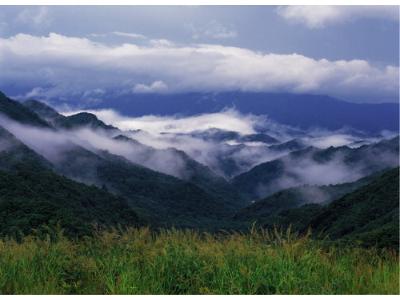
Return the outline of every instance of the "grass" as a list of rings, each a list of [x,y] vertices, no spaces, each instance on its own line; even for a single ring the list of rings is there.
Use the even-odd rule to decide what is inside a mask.
[[[181,230],[166,230],[155,233],[146,228],[125,230],[122,234],[116,231],[98,232],[95,236],[73,241],[60,234],[54,240],[29,236],[18,242],[10,239],[0,241],[0,293],[5,294],[399,294],[399,260],[396,252],[388,250],[367,249],[352,247],[324,246],[306,236],[298,236],[289,232],[265,231],[252,230],[248,235],[238,233],[213,235]]]

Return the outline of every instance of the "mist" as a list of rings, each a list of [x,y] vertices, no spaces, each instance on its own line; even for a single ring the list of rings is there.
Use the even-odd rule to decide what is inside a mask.
[[[187,117],[181,116],[147,116],[136,118],[123,116],[111,110],[89,111],[108,124],[118,127],[121,131],[96,130],[84,127],[72,130],[50,129],[39,128],[20,124],[5,117],[0,117],[0,124],[25,144],[54,164],[62,163],[68,151],[81,147],[94,153],[104,151],[123,157],[133,163],[189,181],[194,171],[189,167],[190,161],[194,161],[208,168],[214,173],[228,180],[260,164],[284,157],[286,175],[265,186],[261,184],[257,189],[260,196],[268,192],[304,184],[323,185],[354,181],[366,174],[361,168],[349,168],[343,161],[343,157],[336,157],[325,163],[317,163],[310,158],[297,161],[286,157],[291,151],[304,149],[310,146],[323,149],[330,147],[348,146],[354,148],[366,144],[370,144],[395,134],[387,131],[380,136],[371,137],[345,129],[333,132],[318,128],[307,131],[274,122],[266,116],[244,115],[232,109],[214,113]],[[276,141],[243,141],[243,137],[256,134],[261,134]],[[294,149],[285,146],[285,142],[299,141],[299,149]],[[220,135],[210,138],[210,131]],[[0,142],[0,151],[7,145]],[[384,161],[394,158],[380,157]],[[74,112],[67,112],[66,115],[70,115]]]

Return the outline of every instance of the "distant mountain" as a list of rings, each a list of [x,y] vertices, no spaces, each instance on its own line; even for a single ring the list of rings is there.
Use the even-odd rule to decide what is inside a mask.
[[[222,142],[231,141],[235,141],[239,143],[252,142],[259,142],[267,144],[276,144],[280,142],[277,139],[269,135],[264,133],[246,134],[240,134],[239,132],[233,131],[224,130],[217,128],[208,128],[210,129],[194,131],[189,133],[183,134],[177,134],[180,135],[186,135],[191,136],[196,138],[200,138],[209,141]]]
[[[82,112],[83,113],[79,113],[65,117],[64,119],[57,122],[57,127],[61,128],[70,129],[76,129],[81,127],[85,127],[93,129],[116,130],[118,129],[110,125],[107,125],[103,122],[98,119],[95,115],[90,113]]]
[[[286,142],[274,145],[272,145],[268,147],[270,150],[279,151],[287,151],[292,152],[290,151],[295,151],[303,149],[307,147],[307,145],[299,139],[293,139]]]
[[[263,224],[267,227],[287,227],[294,224],[294,230],[305,231],[310,227],[315,236],[327,236],[331,239],[354,243],[358,242],[365,246],[369,246],[390,247],[398,250],[399,244],[399,168],[395,168],[379,176],[369,183],[342,197],[332,202],[328,206],[323,206],[316,204],[309,204],[296,208],[283,211],[277,215],[273,216]]]
[[[326,149],[319,149],[310,147],[297,151],[292,152],[288,155],[256,166],[247,172],[241,174],[233,178],[231,182],[241,193],[244,198],[252,200],[265,197],[285,188],[299,186],[306,184],[315,184],[320,182],[324,182],[324,184],[335,183],[330,181],[342,180],[342,182],[351,181],[386,168],[394,167],[399,165],[399,138],[397,137],[390,140],[383,140],[377,143],[369,145],[365,145],[358,148],[340,147],[330,147]],[[342,173],[345,178],[340,178]],[[335,177],[330,180],[330,176]]]
[[[103,102],[92,104],[87,108],[112,108],[126,115],[135,116],[152,115],[194,115],[204,113],[218,112],[225,108],[234,108],[243,113],[251,113],[257,115],[268,115],[271,119],[281,123],[305,129],[318,127],[335,130],[345,127],[350,127],[371,133],[378,133],[383,130],[399,131],[399,103],[378,104],[352,103],[339,100],[328,96],[317,95],[277,93],[231,92],[222,92],[220,93],[193,93],[171,94],[132,94],[125,96],[108,97]]]

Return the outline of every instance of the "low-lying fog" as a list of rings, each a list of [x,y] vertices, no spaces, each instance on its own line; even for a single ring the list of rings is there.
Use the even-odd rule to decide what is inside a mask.
[[[244,115],[231,109],[220,112],[189,117],[179,116],[162,117],[158,116],[146,116],[134,118],[123,116],[111,110],[89,111],[106,123],[119,128],[119,132],[82,128],[75,130],[61,130],[43,129],[23,125],[0,116],[0,125],[12,133],[25,144],[51,161],[56,163],[65,149],[74,145],[79,145],[94,152],[99,149],[123,156],[133,162],[161,172],[184,179],[188,178],[187,159],[184,154],[175,150],[181,150],[198,162],[207,166],[217,174],[228,179],[246,171],[261,163],[276,159],[287,154],[291,151],[311,146],[321,148],[344,146],[355,147],[379,141],[380,139],[395,136],[393,132],[383,132],[378,136],[370,136],[346,128],[334,132],[316,128],[306,131],[276,123],[264,116]],[[306,162],[297,164],[294,171],[306,178],[306,183],[325,184],[341,182],[359,177],[358,170],[350,170],[339,161],[315,165]],[[327,173],[331,174],[328,180],[322,180]],[[118,134],[133,139],[117,138]],[[66,112],[66,116],[77,112]]]

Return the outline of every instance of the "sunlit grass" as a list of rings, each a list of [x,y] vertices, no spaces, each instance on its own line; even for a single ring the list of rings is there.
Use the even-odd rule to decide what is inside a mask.
[[[31,236],[25,238],[20,242],[9,240],[0,241],[0,293],[5,294],[399,294],[399,262],[397,253],[387,250],[366,249],[353,247],[324,246],[306,236],[298,236],[289,232],[254,230],[247,234],[232,233],[213,235],[181,230],[169,230],[154,232],[146,228],[125,230],[122,234],[117,231],[99,232],[93,237],[72,241],[59,234],[55,241]]]

